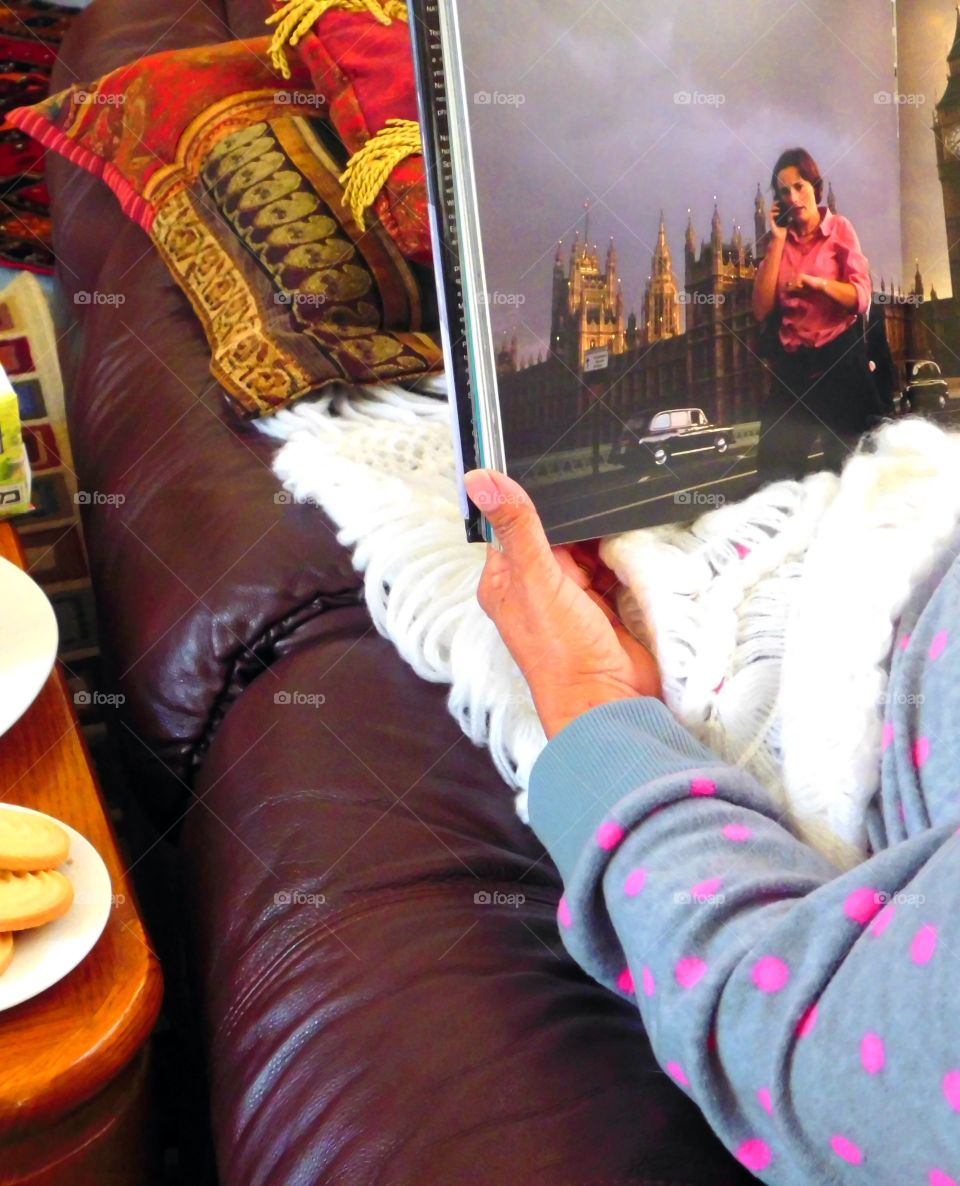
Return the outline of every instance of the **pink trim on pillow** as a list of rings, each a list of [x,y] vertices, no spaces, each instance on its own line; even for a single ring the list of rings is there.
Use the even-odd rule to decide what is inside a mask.
[[[46,147],[55,151],[95,177],[101,178],[110,188],[118,199],[124,214],[149,233],[155,214],[154,206],[139,194],[114,163],[105,159],[73,140],[53,123],[29,106],[14,109],[7,113],[6,118],[9,123],[25,132]]]

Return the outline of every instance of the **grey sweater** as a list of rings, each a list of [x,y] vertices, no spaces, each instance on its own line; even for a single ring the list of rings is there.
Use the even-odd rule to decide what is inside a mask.
[[[558,927],[569,954],[597,981],[637,1003],[660,1065],[695,1102],[732,1154],[770,1186],[956,1186],[960,1181],[960,763],[960,559],[958,550],[915,592],[897,627],[885,707],[881,786],[867,813],[872,855],[844,874],[782,826],[767,793],[749,774],[724,763],[689,734],[658,699],[640,698],[602,705],[574,720],[550,741],[534,765],[529,790],[530,822],[560,870],[565,890],[558,909]]]

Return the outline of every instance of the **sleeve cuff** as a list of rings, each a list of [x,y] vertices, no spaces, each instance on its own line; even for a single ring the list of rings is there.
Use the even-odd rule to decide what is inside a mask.
[[[722,765],[720,759],[679,724],[662,701],[651,697],[638,697],[597,706],[571,721],[547,743],[533,766],[529,783],[528,802],[530,825],[550,853],[566,885],[584,846],[595,834],[612,807],[632,791],[652,781],[684,771]]]

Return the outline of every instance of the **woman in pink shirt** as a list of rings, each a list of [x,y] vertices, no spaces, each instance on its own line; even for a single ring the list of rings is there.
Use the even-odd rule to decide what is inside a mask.
[[[860,319],[869,309],[872,287],[868,264],[850,220],[819,205],[824,185],[817,164],[806,150],[797,147],[780,154],[770,182],[776,199],[770,211],[770,242],[755,279],[752,310],[760,321],[779,316],[779,330],[774,340],[771,363],[774,374],[771,393],[762,406],[757,468],[763,481],[804,477],[813,440],[820,434],[824,467],[838,469],[861,435],[878,422],[882,410],[870,375]]]

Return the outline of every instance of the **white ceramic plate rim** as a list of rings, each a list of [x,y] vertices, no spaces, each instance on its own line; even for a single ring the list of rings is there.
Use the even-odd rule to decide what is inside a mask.
[[[51,603],[33,578],[0,556],[0,735],[6,732],[31,705],[49,677],[56,657],[58,642],[58,625]]]
[[[10,965],[0,976],[0,1011],[11,1008],[37,995],[58,982],[77,966],[93,948],[106,926],[113,901],[113,892],[108,869],[94,846],[82,835],[63,821],[55,820],[69,834],[71,843],[68,858],[58,869],[74,883],[74,901],[67,913],[44,926],[14,933],[14,954]],[[40,816],[46,814],[14,804],[0,804],[0,808],[21,811]]]

